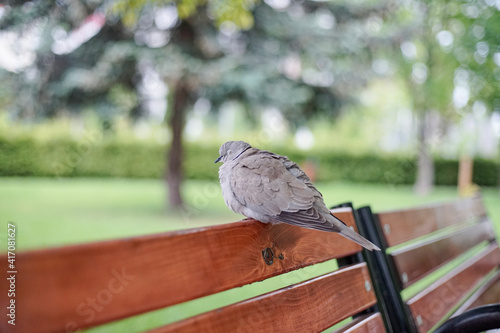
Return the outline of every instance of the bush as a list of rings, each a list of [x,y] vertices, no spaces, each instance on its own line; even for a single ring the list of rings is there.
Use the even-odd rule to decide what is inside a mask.
[[[121,177],[144,178],[160,178],[163,172],[165,146],[159,145],[144,145],[136,143],[119,143],[113,142],[96,144],[91,142],[78,142],[71,140],[63,140],[40,142],[28,138],[18,139],[6,139],[0,137],[0,176],[34,176],[57,177]]]
[[[31,138],[4,138],[0,137],[0,176],[86,177],[162,178],[164,173],[167,146],[155,143],[122,142],[90,139],[79,142],[68,139],[62,139],[47,141],[36,141]],[[344,181],[368,183],[411,184],[415,182],[416,166],[416,158],[412,157],[368,155],[359,156],[323,150],[311,152],[291,151],[276,149],[280,154],[286,155],[295,162],[302,164],[307,160],[317,166],[317,181]],[[185,177],[191,179],[206,179],[215,180],[218,176],[218,165],[213,163],[218,154],[218,147],[210,145],[202,145],[186,144],[184,167]],[[499,179],[499,164],[493,161],[477,158],[474,162],[474,183],[484,186],[497,186]],[[437,158],[435,162],[435,177],[437,185],[457,185],[458,161]]]
[[[474,169],[473,182],[479,185],[493,186],[497,186],[500,182],[499,175],[500,177],[499,170],[499,166],[497,162],[491,160],[481,159],[475,159],[473,167]]]

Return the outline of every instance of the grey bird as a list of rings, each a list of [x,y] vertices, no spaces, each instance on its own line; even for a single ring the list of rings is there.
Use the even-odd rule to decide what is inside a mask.
[[[219,156],[214,163],[223,162],[219,169],[219,176],[223,197],[227,206],[235,212],[264,223],[284,223],[317,230],[332,232],[336,232],[369,250],[380,250],[378,247],[351,229],[340,220],[333,216],[325,204],[321,193],[317,190],[303,170],[296,164],[286,157],[267,151],[254,148],[244,141],[228,141],[219,148]]]

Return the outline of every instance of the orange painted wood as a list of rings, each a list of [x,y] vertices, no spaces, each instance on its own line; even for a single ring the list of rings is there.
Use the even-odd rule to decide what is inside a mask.
[[[485,216],[486,212],[481,198],[466,199],[448,203],[403,210],[384,212],[377,214],[382,229],[388,246],[394,246],[454,224],[459,224],[474,219]]]
[[[473,294],[452,316],[456,316],[468,310],[481,306],[489,304],[500,303],[500,271],[498,271],[494,277],[486,283]]]
[[[268,278],[295,269],[331,259],[345,256],[359,252],[361,247],[337,234],[312,230],[286,225],[268,225],[252,220],[196,229],[104,242],[18,253],[16,258],[19,272],[16,283],[18,292],[16,296],[18,321],[15,332],[54,332],[94,326],[103,323],[175,304]],[[349,225],[354,225],[354,218],[351,210],[343,208],[335,211],[337,216]],[[271,266],[265,263],[262,253],[266,248],[273,249],[275,257]],[[3,319],[0,323],[0,332],[14,331]],[[0,279],[0,290],[8,290],[6,276],[2,275]],[[4,254],[0,259],[0,267],[5,275],[7,259]],[[0,308],[5,309],[8,301],[6,297],[0,297]]]
[[[381,333],[386,332],[386,330],[380,313],[376,312],[378,313],[370,314],[365,316],[359,317],[355,319],[344,327],[340,329],[335,331],[335,333]]]
[[[197,332],[250,332],[254,333],[263,332],[319,332],[375,304],[376,300],[372,287],[367,290],[365,284],[370,283],[370,277],[365,263],[360,263],[301,283],[219,309],[212,311],[151,331],[151,333],[159,333],[174,332],[178,333]]]
[[[407,302],[420,332],[426,332],[431,328],[442,318],[447,314],[452,307],[456,305],[459,300],[474,288],[474,287],[483,277],[500,264],[500,252],[496,243],[492,244],[478,255],[472,258],[442,278],[437,281]]]
[[[406,288],[423,277],[439,268],[444,264],[485,240],[493,240],[495,235],[491,225],[488,220],[462,229],[451,234],[445,235],[437,239],[426,240],[398,250],[391,253],[391,256],[397,270],[403,288]]]

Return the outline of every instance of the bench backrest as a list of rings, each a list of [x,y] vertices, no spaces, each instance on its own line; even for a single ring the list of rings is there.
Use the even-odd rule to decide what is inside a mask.
[[[269,225],[250,220],[235,223],[155,235],[19,253],[17,259],[19,270],[16,283],[17,321],[15,328],[0,320],[0,332],[68,332],[95,326],[188,301],[260,281],[308,266],[336,259],[341,263],[350,261],[354,263],[336,270],[335,263],[325,274],[249,299],[158,328],[155,332],[200,332],[221,332],[238,331],[259,332],[321,331],[352,316],[356,316],[349,329],[371,328],[373,332],[384,331],[381,315],[372,311],[376,300],[366,263],[359,261],[360,246],[336,234],[305,229],[287,225]],[[346,223],[355,227],[355,218],[351,208],[339,208],[332,212]],[[8,280],[0,279],[0,290],[8,290]],[[4,308],[8,305],[5,298],[0,298],[0,307]],[[6,256],[0,256],[0,261],[7,262]]]
[[[379,213],[372,215],[363,208],[359,211],[364,218],[361,229],[372,228],[372,234],[368,236],[373,242],[373,237],[377,238],[386,255],[381,254],[368,260],[377,261],[377,265],[385,266],[389,275],[381,279],[394,281],[381,288],[394,288],[392,301],[400,304],[386,305],[389,309],[400,306],[400,313],[386,313],[392,323],[398,322],[397,331],[411,331],[426,332],[436,327],[452,315],[456,315],[471,307],[500,301],[500,291],[498,267],[500,263],[500,251],[496,242],[493,228],[488,218],[481,198],[477,197],[444,204]]]

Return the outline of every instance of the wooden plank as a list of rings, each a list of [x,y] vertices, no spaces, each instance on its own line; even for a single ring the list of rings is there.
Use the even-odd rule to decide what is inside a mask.
[[[360,251],[361,247],[337,234],[312,230],[286,225],[270,225],[251,220],[241,222],[134,238],[26,252],[17,254],[17,265],[19,269],[16,284],[18,292],[16,296],[18,321],[16,327],[19,332],[49,332],[71,330],[92,326],[167,306],[268,278],[295,269],[331,259],[350,255]],[[348,225],[355,225],[352,210],[344,208],[334,211]],[[262,251],[268,249],[274,251],[275,259],[271,254],[272,264],[268,265],[264,260]],[[13,328],[4,321],[0,321],[0,332],[10,332]],[[0,290],[8,290],[8,282],[4,276],[0,281]],[[6,309],[8,301],[6,297],[0,297],[0,308]],[[0,257],[2,271],[6,272],[6,255]]]
[[[455,316],[459,315],[462,313],[473,308],[489,304],[500,303],[500,271],[498,271],[492,279],[491,279],[480,288],[452,315]]]
[[[492,244],[478,255],[472,258],[442,278],[437,281],[407,302],[420,332],[426,332],[441,320],[461,298],[471,291],[480,280],[500,263],[500,252],[496,243]]]
[[[377,333],[386,332],[386,330],[380,313],[378,312],[376,313],[367,315],[359,317],[355,319],[344,327],[340,328],[341,329],[335,331],[335,333]]]
[[[250,332],[254,333],[263,332],[319,332],[375,304],[376,300],[372,286],[367,291],[366,284],[371,281],[365,262],[341,269],[332,273],[309,280],[302,283],[212,311],[151,331],[153,333],[180,332],[184,333],[191,332]]]
[[[451,225],[462,223],[469,220],[485,216],[486,213],[481,196],[471,199],[466,199],[453,202],[402,210],[383,212],[377,214],[379,222],[385,236],[388,246],[394,246],[413,239],[438,230]]]
[[[487,220],[483,222],[461,229],[451,234],[444,235],[438,239],[426,240],[410,246],[402,248],[391,253],[392,259],[399,274],[401,285],[405,288],[442,266],[444,264],[485,240],[493,240],[495,235],[491,225]]]

